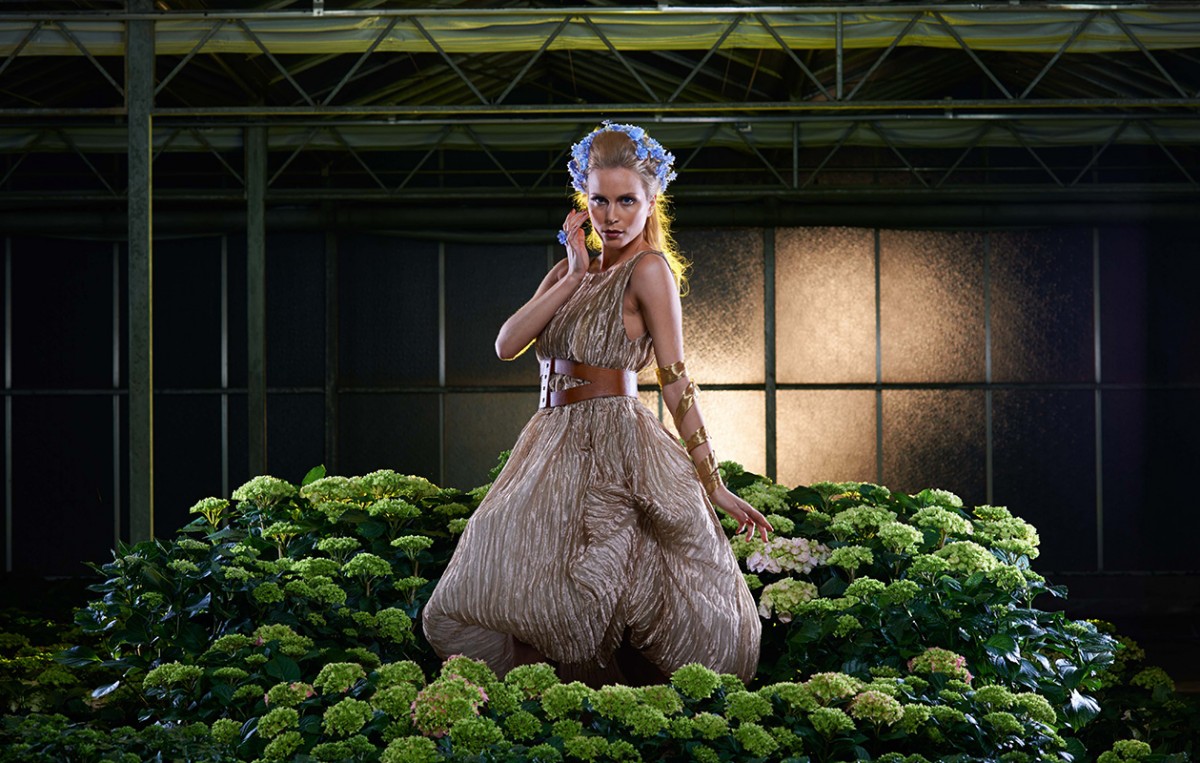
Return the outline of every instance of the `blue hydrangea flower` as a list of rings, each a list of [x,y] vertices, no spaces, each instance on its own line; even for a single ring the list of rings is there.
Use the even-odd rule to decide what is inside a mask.
[[[615,131],[627,134],[634,143],[636,154],[639,162],[651,157],[656,164],[656,175],[661,191],[665,190],[678,174],[672,170],[675,159],[673,154],[665,150],[659,142],[649,136],[643,128],[634,125],[616,124],[606,120],[600,127],[590,133],[572,147],[568,169],[572,178],[572,185],[577,191],[586,192],[586,180],[592,142],[597,134],[604,132]]]

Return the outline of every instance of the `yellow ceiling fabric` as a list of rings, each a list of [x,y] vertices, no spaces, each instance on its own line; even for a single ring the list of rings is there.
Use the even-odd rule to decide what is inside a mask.
[[[261,54],[256,37],[272,54],[358,54],[368,49],[395,18],[397,22],[376,49],[382,52],[435,52],[425,32],[447,53],[473,53],[535,51],[568,19],[549,46],[551,50],[608,50],[606,40],[622,51],[708,50],[737,22],[722,48],[778,49],[772,30],[793,50],[835,48],[837,19],[840,15],[845,49],[886,48],[917,17],[899,45],[939,48],[960,48],[956,33],[971,49],[1055,53],[1089,16],[1091,20],[1070,46],[1073,53],[1105,53],[1138,50],[1131,34],[1149,50],[1200,47],[1200,10],[1190,7],[1177,10],[1014,6],[1013,10],[972,9],[959,6],[941,6],[917,10],[881,10],[782,12],[672,10],[622,9],[537,10],[532,12],[411,10],[400,14],[334,13],[319,17],[291,12],[271,12],[239,19],[235,15],[166,13],[156,16],[156,53],[186,56],[216,23],[224,22],[201,49],[207,53]],[[63,17],[69,31],[94,56],[124,55],[124,24],[119,15]],[[49,17],[21,51],[22,56],[75,56],[83,53]],[[0,16],[0,57],[13,53],[37,21]]]

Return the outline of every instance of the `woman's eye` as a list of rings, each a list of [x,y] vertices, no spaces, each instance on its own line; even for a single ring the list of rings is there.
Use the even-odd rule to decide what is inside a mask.
[[[631,197],[623,197],[621,200],[622,204],[627,206],[632,205],[636,200]]]

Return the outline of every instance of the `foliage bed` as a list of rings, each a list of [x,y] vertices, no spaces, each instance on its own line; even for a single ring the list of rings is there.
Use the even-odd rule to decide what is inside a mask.
[[[485,486],[466,493],[386,470],[348,479],[312,471],[300,485],[258,476],[226,499],[206,498],[191,509],[196,518],[177,537],[118,549],[68,635],[43,622],[0,618],[0,761],[273,760],[321,761],[557,760],[842,761],[1188,760],[1200,730],[1200,713],[1178,697],[1161,669],[1140,667],[1137,645],[1111,634],[1111,627],[1036,608],[1035,599],[1066,595],[1031,569],[1039,545],[1036,529],[998,506],[966,509],[955,495],[935,489],[907,496],[867,483],[831,483],[788,489],[726,462],[722,469],[731,488],[769,515],[778,532],[770,541],[732,539],[765,621],[759,678],[751,687],[697,665],[682,667],[668,685],[640,688],[562,684],[548,666],[524,666],[499,679],[483,664],[459,657],[440,664],[422,638],[417,618]]]

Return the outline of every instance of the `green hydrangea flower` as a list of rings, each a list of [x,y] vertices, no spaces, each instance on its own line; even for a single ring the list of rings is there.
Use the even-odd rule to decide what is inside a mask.
[[[998,709],[1007,709],[1015,703],[1015,695],[1005,687],[998,685],[989,685],[987,686],[982,686],[975,690],[974,697],[975,701],[985,704]]]
[[[791,710],[810,711],[815,710],[819,705],[812,693],[804,684],[785,682],[769,685],[760,689],[758,693],[765,697],[777,697],[785,703]]]
[[[729,693],[726,697],[726,717],[730,719],[745,722],[755,722],[771,714],[773,709],[769,700],[757,694],[753,694],[743,690]]]
[[[267,508],[294,496],[297,492],[295,487],[283,480],[265,475],[255,477],[235,490],[232,496],[234,500],[253,504],[261,508]]]
[[[335,560],[322,557],[306,557],[295,561],[292,569],[309,583],[316,582],[314,578],[319,578],[331,580],[341,570],[340,566]]]
[[[843,615],[838,617],[833,635],[838,638],[844,638],[862,629],[862,625],[858,619],[851,615]]]
[[[326,709],[323,715],[323,722],[322,727],[327,734],[338,736],[349,736],[355,734],[372,719],[374,711],[367,702],[348,697]]]
[[[284,601],[284,592],[276,582],[264,582],[253,589],[252,594],[253,598],[260,603],[267,604],[280,603]]]
[[[285,731],[297,728],[299,717],[298,711],[291,707],[277,707],[269,711],[260,718],[258,724],[258,733],[265,738],[270,739]]]
[[[433,507],[433,511],[438,514],[449,517],[459,517],[471,513],[472,509],[464,504],[457,502],[449,502],[451,503],[440,504]]]
[[[1123,760],[1128,761],[1138,761],[1152,754],[1152,749],[1150,745],[1140,740],[1122,740],[1114,743],[1112,750],[1115,753]]]
[[[363,735],[354,735],[345,740],[318,744],[310,751],[310,755],[319,761],[332,763],[353,760],[361,760],[378,753],[374,744]]]
[[[932,717],[932,711],[930,707],[924,705],[910,704],[902,704],[902,717],[899,723],[900,727],[906,734],[913,735]]]
[[[1143,688],[1152,691],[1159,688],[1172,695],[1175,691],[1175,683],[1163,669],[1153,666],[1146,668],[1135,674],[1130,681],[1131,685]]]
[[[930,554],[922,554],[914,557],[910,566],[911,572],[915,574],[924,575],[931,577],[939,576],[949,570],[950,566],[949,562],[944,558]]]
[[[745,750],[756,757],[765,758],[771,755],[779,746],[775,739],[760,725],[753,723],[742,723],[733,731],[733,736]]]
[[[955,723],[960,723],[965,722],[966,716],[962,711],[947,705],[936,705],[931,707],[931,713],[933,718],[943,725]]]
[[[752,591],[757,590],[763,587],[763,584],[758,575],[748,573],[744,573],[743,576],[748,588]]]
[[[728,723],[724,717],[709,712],[701,712],[692,717],[694,730],[704,739],[713,740],[726,736],[729,732]]]
[[[940,506],[950,508],[962,508],[963,504],[961,498],[949,491],[937,489],[927,489],[920,492],[915,498],[921,503],[926,506]]]
[[[658,709],[642,704],[635,704],[624,711],[620,718],[621,722],[632,731],[634,735],[642,737],[651,737],[663,732],[667,727],[668,721],[664,714]]]
[[[543,692],[542,699],[542,707],[548,718],[553,720],[563,718],[569,714],[578,713],[582,710],[583,702],[592,698],[593,691],[581,682],[576,681],[566,684],[558,684],[547,687]]]
[[[863,576],[853,581],[844,592],[844,596],[853,596],[865,601],[869,601],[884,592],[887,587],[884,583],[871,577]]]
[[[646,704],[669,716],[681,712],[683,708],[683,701],[678,692],[669,685],[654,685],[644,687],[638,690],[642,701]]]
[[[893,678],[876,678],[867,685],[866,689],[883,693],[894,698],[899,698],[902,694],[901,680]]]
[[[504,741],[504,734],[496,722],[489,718],[481,717],[470,717],[457,721],[451,726],[449,734],[454,748],[468,755],[480,755],[486,748]]]
[[[557,675],[552,667],[545,663],[536,663],[517,666],[506,675],[504,681],[507,685],[517,690],[524,699],[537,699],[549,688],[560,683]]]
[[[374,502],[368,506],[367,511],[370,516],[380,518],[393,523],[398,523],[421,516],[421,510],[416,506],[402,499],[396,498],[385,498]]]
[[[289,626],[282,624],[267,624],[259,627],[253,632],[259,646],[274,641],[279,643],[279,649],[285,654],[292,657],[302,657],[313,647],[312,639],[299,635]]]
[[[772,513],[767,515],[767,518],[777,534],[789,535],[793,533],[795,529],[795,522],[791,519],[779,514]]]
[[[934,553],[937,556],[946,560],[951,570],[967,575],[977,572],[984,572],[995,569],[1001,564],[992,553],[982,546],[971,541],[957,541],[946,545]]]
[[[222,518],[229,505],[229,501],[220,498],[212,497],[207,497],[194,504],[189,510],[188,514],[202,514],[212,527],[218,527]]]
[[[416,535],[409,535],[396,538],[391,541],[390,545],[400,550],[411,557],[413,557],[421,551],[426,549],[433,545],[433,539],[426,536]]]
[[[313,683],[314,688],[324,694],[333,694],[344,693],[350,690],[358,681],[366,679],[366,674],[362,666],[357,663],[349,662],[336,662],[327,664],[322,667]]]
[[[390,576],[392,572],[392,567],[386,560],[368,552],[362,552],[354,556],[342,566],[342,571],[346,576],[368,578]]]
[[[1004,711],[995,711],[987,714],[983,716],[983,721],[988,725],[995,729],[998,734],[1009,736],[1021,736],[1024,731],[1023,727],[1019,720],[1012,714]]]
[[[815,674],[805,683],[805,687],[814,698],[822,705],[827,705],[837,700],[848,698],[853,696],[863,689],[864,685],[859,679],[839,672],[824,672]]]
[[[293,755],[303,743],[304,739],[299,731],[285,731],[274,738],[264,747],[263,756],[264,760],[277,761],[290,760]]]
[[[556,736],[564,740],[582,735],[583,731],[582,725],[579,721],[573,720],[561,720],[554,723],[551,728],[552,736]]]
[[[246,684],[236,689],[233,694],[231,699],[235,702],[244,702],[256,704],[262,700],[266,691],[261,685],[255,684]]]
[[[882,507],[866,505],[859,505],[839,512],[835,514],[829,526],[829,530],[841,541],[853,537],[868,538],[876,536],[883,526],[896,520],[896,514]]]
[[[828,559],[828,565],[844,569],[851,574],[861,566],[871,566],[874,562],[874,556],[870,549],[864,546],[856,545],[850,545],[833,549]]]
[[[200,570],[198,566],[192,561],[184,559],[175,559],[167,563],[168,568],[182,575],[192,575],[199,574]]]
[[[504,721],[504,728],[510,738],[519,741],[530,740],[540,735],[542,730],[542,723],[536,716],[525,710],[519,710],[507,717]]]
[[[329,476],[314,481],[300,488],[300,495],[315,505],[323,501],[351,502],[360,498],[361,492],[356,484],[348,478],[340,476]]]
[[[226,718],[221,718],[216,720],[212,723],[210,731],[212,738],[220,744],[231,745],[235,745],[241,740],[241,723],[232,719]]]
[[[567,755],[583,761],[592,761],[601,760],[608,752],[608,742],[604,737],[594,736],[576,736],[564,741],[564,751]]]
[[[607,685],[598,689],[592,700],[592,704],[597,714],[602,717],[617,720],[622,719],[630,708],[636,705],[638,697],[634,690],[629,687],[621,685]]]
[[[1014,705],[1024,711],[1030,718],[1043,724],[1052,725],[1057,723],[1057,715],[1051,703],[1044,697],[1035,693],[1029,692],[1013,695]]]
[[[852,718],[840,709],[831,707],[820,707],[810,713],[808,717],[814,728],[819,733],[828,738],[839,734],[853,732],[855,728]]]
[[[485,691],[478,685],[457,674],[442,675],[419,692],[413,706],[413,723],[423,734],[432,735],[446,733],[456,722],[478,715],[479,707],[488,699]]]
[[[343,556],[353,551],[360,549],[361,545],[357,539],[351,537],[337,536],[323,538],[316,543],[316,548],[335,557]]]
[[[930,506],[918,510],[912,517],[912,523],[919,527],[936,532],[939,536],[939,545],[948,537],[969,535],[973,534],[973,526],[969,521],[952,510],[935,506]]]
[[[680,667],[672,674],[671,683],[681,694],[688,698],[696,700],[708,698],[721,684],[718,674],[710,669],[697,663],[692,663]]]
[[[204,673],[204,668],[194,665],[184,665],[178,662],[169,662],[155,667],[146,674],[143,680],[143,688],[160,688],[177,685],[195,683]]]
[[[380,756],[380,763],[437,763],[441,759],[434,742],[429,738],[418,736],[407,736],[392,740]]]
[[[452,535],[458,535],[465,531],[467,526],[468,520],[464,518],[456,518],[450,520],[447,525],[448,532]]]
[[[562,759],[561,753],[554,747],[547,743],[542,743],[530,748],[527,753],[528,759],[533,763],[560,763]]]
[[[691,753],[693,761],[697,763],[720,763],[720,758],[717,752],[711,748],[702,745],[698,745],[692,749]]]
[[[213,671],[212,676],[214,680],[230,684],[235,684],[245,679],[249,676],[248,672],[240,668],[230,666],[219,668]]]
[[[775,513],[787,510],[787,495],[789,491],[786,486],[762,481],[757,481],[737,491],[741,498],[763,514]]]
[[[396,643],[406,643],[414,640],[412,619],[402,610],[397,608],[386,608],[375,614],[375,627],[380,635],[389,640]]]
[[[920,586],[912,580],[901,579],[890,583],[880,598],[880,603],[886,605],[903,606],[916,597],[920,592]]]
[[[892,521],[883,524],[879,527],[878,536],[885,547],[896,553],[912,553],[918,549],[923,539],[923,534],[915,528],[903,522]]]
[[[420,688],[425,685],[425,677],[419,665],[412,661],[405,660],[381,665],[375,670],[376,680],[376,687],[385,688],[403,683],[408,683]]]
[[[691,740],[695,732],[693,720],[689,717],[677,716],[668,719],[668,726],[667,731],[668,735],[675,739],[686,740]]]
[[[417,688],[411,684],[401,683],[377,690],[370,701],[373,708],[382,712],[394,719],[406,719],[410,716],[412,704],[417,696]]]
[[[848,712],[852,717],[861,721],[869,721],[877,727],[890,726],[899,722],[905,716],[901,703],[891,696],[878,690],[868,689],[856,695],[850,704]]]
[[[773,613],[782,622],[790,622],[793,616],[802,612],[805,604],[817,598],[818,592],[816,586],[808,582],[789,577],[785,577],[764,587],[759,595],[759,615],[768,619]]]
[[[295,707],[305,700],[313,696],[315,692],[312,686],[306,683],[298,682],[279,683],[269,689],[266,694],[266,702],[268,706]]]

